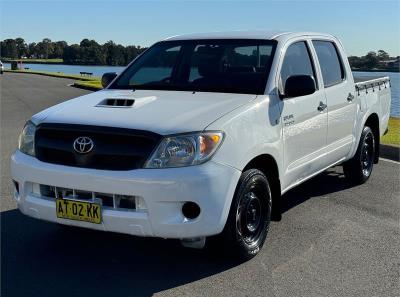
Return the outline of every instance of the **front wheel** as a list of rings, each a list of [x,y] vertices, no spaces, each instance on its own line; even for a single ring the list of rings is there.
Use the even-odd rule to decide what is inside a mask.
[[[224,252],[244,260],[247,260],[255,256],[261,249],[265,241],[269,228],[271,218],[272,198],[270,187],[267,177],[260,171],[256,169],[250,169],[242,173],[235,195],[232,202],[226,225],[222,233],[218,237],[219,241],[223,247]]]
[[[369,126],[365,126],[362,132],[356,154],[353,158],[343,164],[343,170],[345,175],[347,179],[353,183],[357,184],[361,184],[366,182],[369,178],[372,172],[374,162],[375,154],[375,137],[373,132]]]

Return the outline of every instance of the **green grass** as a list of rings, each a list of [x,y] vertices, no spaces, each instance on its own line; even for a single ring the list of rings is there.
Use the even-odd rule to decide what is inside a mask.
[[[388,131],[388,133],[381,138],[381,143],[391,145],[400,146],[400,118],[395,118],[391,117],[389,120]]]
[[[91,77],[84,76],[71,74],[67,74],[59,72],[47,72],[43,71],[21,70],[9,70],[7,69],[3,71],[5,72],[20,73],[27,74],[31,74],[47,76],[54,77],[71,79],[78,80],[73,83],[73,86],[80,88],[82,88],[92,90],[98,90],[102,89],[101,82],[101,78],[93,76]]]
[[[101,84],[101,82],[99,78],[98,80],[84,81],[78,81],[74,82],[73,86],[77,87],[86,88],[94,90],[99,90],[103,88]]]
[[[43,71],[23,70],[13,70],[5,69],[4,72],[22,73],[31,74],[42,75],[47,76],[64,78],[75,79],[85,81],[98,81],[101,79],[98,77],[92,77],[82,76],[78,74],[77,75],[71,74],[67,74],[60,72],[47,72]]]
[[[63,63],[63,59],[28,59],[30,58],[24,59],[14,59],[2,58],[4,63],[5,62],[17,61],[17,62],[21,61],[24,63],[49,63],[47,64],[55,63],[60,64],[58,63]]]

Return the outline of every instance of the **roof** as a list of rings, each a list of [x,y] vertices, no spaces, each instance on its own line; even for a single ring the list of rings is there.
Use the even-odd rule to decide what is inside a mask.
[[[173,36],[164,40],[180,40],[203,39],[264,39],[268,40],[273,39],[280,35],[284,34],[288,34],[292,32],[276,31],[241,31],[237,31],[215,32],[189,34]]]

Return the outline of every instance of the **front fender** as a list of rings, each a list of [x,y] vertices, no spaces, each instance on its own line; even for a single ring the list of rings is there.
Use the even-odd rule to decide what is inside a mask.
[[[242,171],[249,162],[257,156],[267,154],[272,156],[276,162],[281,176],[282,150],[280,113],[278,104],[271,101],[269,96],[259,96],[256,100],[226,115],[210,125],[207,129],[214,130],[223,130],[226,136],[222,145],[214,157],[215,161],[231,166]]]

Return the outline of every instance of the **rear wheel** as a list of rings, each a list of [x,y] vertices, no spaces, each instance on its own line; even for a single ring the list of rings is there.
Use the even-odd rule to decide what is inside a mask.
[[[343,168],[346,178],[353,183],[357,184],[361,184],[366,182],[369,178],[372,172],[374,162],[375,154],[375,137],[373,132],[369,126],[365,126],[362,132],[358,148],[356,153],[354,157],[348,161],[343,164]]]
[[[232,202],[230,212],[223,232],[217,238],[221,248],[223,246],[224,253],[228,253],[243,260],[247,260],[255,256],[264,244],[269,228],[271,217],[272,199],[271,192],[267,177],[260,171],[256,169],[249,169],[243,173],[239,181],[238,187]]]

